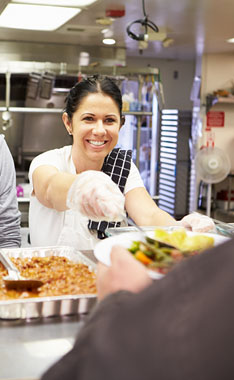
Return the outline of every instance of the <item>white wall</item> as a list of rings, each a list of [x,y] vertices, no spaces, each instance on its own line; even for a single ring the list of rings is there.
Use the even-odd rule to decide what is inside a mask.
[[[202,95],[205,95],[214,91],[218,89],[230,88],[231,85],[234,85],[234,54],[204,54],[202,60]]]
[[[190,94],[193,82],[195,70],[195,61],[189,61],[154,59],[148,59],[143,57],[135,58],[127,57],[126,62],[128,66],[134,67],[148,67],[146,66],[157,67],[160,71],[161,81],[162,81],[165,100],[165,108],[170,109],[191,110],[193,105],[190,99]],[[177,72],[177,78],[174,78]]]

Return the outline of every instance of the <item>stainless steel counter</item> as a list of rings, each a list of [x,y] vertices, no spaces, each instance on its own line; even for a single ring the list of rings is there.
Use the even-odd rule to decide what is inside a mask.
[[[57,318],[53,317],[27,321],[15,320],[17,321],[0,321],[0,380],[32,380],[39,379],[43,373],[48,368],[61,357],[67,353],[72,347],[76,337],[84,322],[86,315]],[[92,260],[96,261],[91,251],[83,251],[84,254]]]
[[[43,372],[72,348],[75,339],[84,323],[86,315],[70,317],[64,317],[61,319],[52,317],[28,322],[20,321],[1,321],[0,324],[0,380],[32,380],[39,379]],[[82,251],[90,259],[96,261],[91,251]],[[230,235],[234,230],[234,225]]]
[[[51,320],[30,322],[0,322],[1,335],[0,344],[0,380],[17,379],[23,380],[26,379],[39,379],[43,372],[61,357],[67,353],[72,348],[75,338],[83,324],[84,317],[72,317],[61,320],[52,317]]]

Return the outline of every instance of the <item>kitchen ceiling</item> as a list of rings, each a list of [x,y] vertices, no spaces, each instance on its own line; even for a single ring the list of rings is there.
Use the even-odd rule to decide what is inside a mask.
[[[103,36],[102,30],[108,26],[97,23],[97,19],[103,22],[107,21],[105,12],[110,9],[115,10],[125,9],[125,15],[115,19],[109,27],[116,42],[116,47],[126,47],[126,56],[172,59],[194,59],[198,54],[207,53],[234,53],[234,45],[225,41],[234,36],[234,0],[228,0],[186,0],[145,0],[145,10],[149,20],[155,23],[159,29],[159,33],[154,32],[150,33],[150,38],[156,41],[148,41],[148,48],[141,48],[138,41],[132,39],[127,35],[126,28],[128,23],[143,18],[142,0],[98,0],[97,2],[89,6],[71,20],[55,31],[31,31],[15,29],[0,28],[0,41],[18,41],[78,45],[83,47],[88,46],[104,46],[102,42]],[[133,29],[136,35],[143,32],[134,25]],[[165,47],[161,41],[166,38],[169,46]]]

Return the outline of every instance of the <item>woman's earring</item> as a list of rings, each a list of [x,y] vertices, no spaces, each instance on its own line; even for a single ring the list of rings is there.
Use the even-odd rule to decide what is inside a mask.
[[[70,134],[68,135],[72,135],[72,131],[67,132]]]

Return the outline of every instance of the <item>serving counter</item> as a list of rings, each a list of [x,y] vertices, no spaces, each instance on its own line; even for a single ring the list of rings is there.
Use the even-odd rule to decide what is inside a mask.
[[[67,353],[72,347],[76,337],[84,322],[87,316],[84,314],[73,316],[69,316],[45,318],[26,321],[22,320],[4,321],[0,321],[1,336],[0,343],[0,380],[35,380],[40,378],[43,373],[48,368],[61,357]],[[82,251],[91,261],[96,261],[91,251]]]
[[[29,321],[22,320],[4,321],[0,321],[1,334],[0,345],[0,380],[34,380],[39,379],[44,372],[55,362],[65,354],[72,348],[76,337],[84,323],[88,315],[82,314],[72,316],[68,316],[33,319]],[[217,232],[228,237],[234,237],[234,224],[225,224],[216,222]],[[89,260],[96,261],[92,251],[81,251]],[[28,233],[27,228],[24,233]]]
[[[61,319],[51,318],[45,321],[25,322],[0,322],[1,333],[0,346],[0,380],[18,379],[22,380],[35,379],[39,379],[43,372],[51,365],[72,348],[74,340],[82,325],[82,317],[73,317],[65,318]]]

